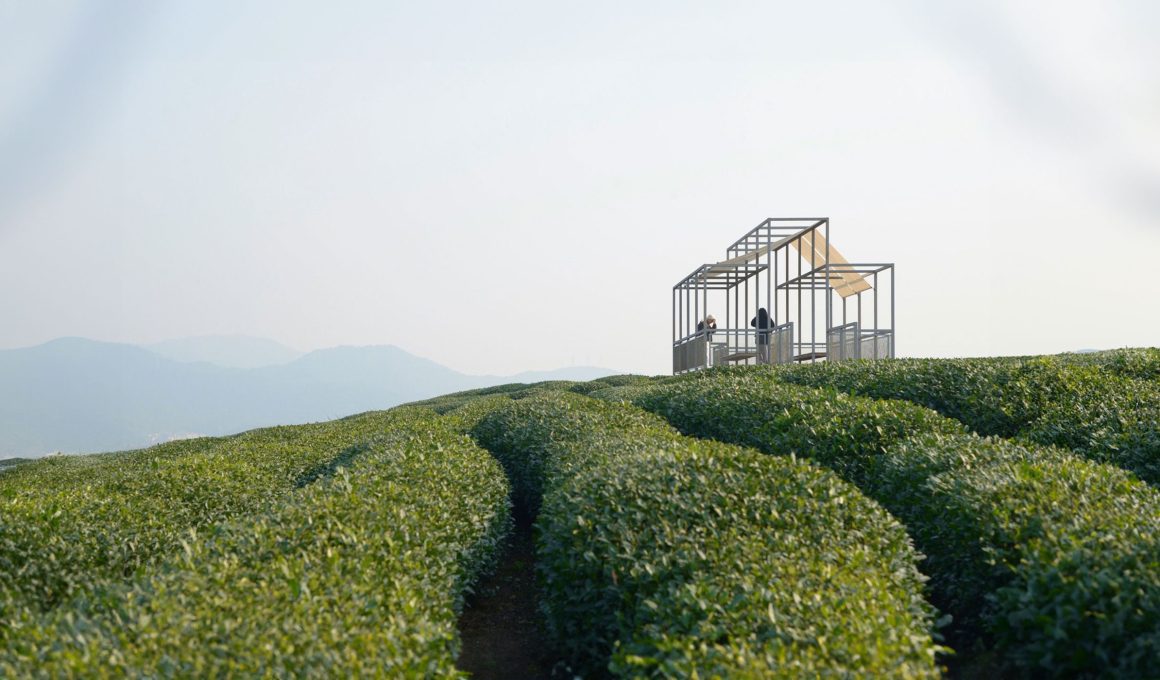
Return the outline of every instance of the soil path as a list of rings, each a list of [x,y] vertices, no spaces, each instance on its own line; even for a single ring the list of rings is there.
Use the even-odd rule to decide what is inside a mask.
[[[552,671],[555,663],[545,644],[546,633],[538,610],[534,566],[534,549],[530,520],[517,511],[515,531],[506,553],[501,557],[496,573],[480,583],[474,596],[469,599],[459,620],[462,648],[457,666],[477,680],[546,679],[553,677]]]

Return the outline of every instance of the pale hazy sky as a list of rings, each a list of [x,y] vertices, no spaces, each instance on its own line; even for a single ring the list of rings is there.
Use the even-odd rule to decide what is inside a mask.
[[[393,344],[466,372],[503,373],[581,363],[647,373],[669,372],[671,285],[769,215],[829,215],[834,241],[851,260],[897,262],[900,355],[934,356],[1036,353],[1160,343],[1157,291],[1160,231],[1160,4],[1156,2],[602,2],[78,2],[0,1],[0,348],[27,346],[68,334],[131,343],[222,332],[266,336],[304,350],[340,344]]]

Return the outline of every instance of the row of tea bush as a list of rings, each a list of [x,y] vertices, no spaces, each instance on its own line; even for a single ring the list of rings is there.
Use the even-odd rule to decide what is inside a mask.
[[[536,511],[536,559],[549,631],[577,672],[635,677],[809,677],[819,675],[909,677],[937,676],[931,607],[925,602],[916,556],[902,527],[876,504],[831,473],[801,461],[770,457],[741,447],[684,438],[657,417],[630,406],[602,402],[575,394],[547,392],[494,407],[474,428],[474,436],[501,461],[512,482],[516,502]]]
[[[501,468],[493,458],[429,410],[403,409],[373,416],[378,432],[367,438],[359,455],[325,476],[253,514],[182,535],[178,549],[128,580],[102,584],[41,616],[25,620],[0,647],[0,677],[413,677],[454,676],[458,642],[456,618],[470,584],[491,566],[510,526],[509,486]]]
[[[54,456],[20,465],[0,476],[0,620],[11,621],[41,613],[98,584],[124,578],[175,550],[188,531],[263,510],[294,490],[328,473],[333,467],[358,453],[360,444],[383,430],[390,418],[381,411],[319,424],[265,428],[230,437],[185,440],[138,451],[84,456]],[[1,642],[15,624],[0,627]]]
[[[919,549],[928,556],[922,568],[931,578],[935,604],[956,617],[952,644],[979,634],[1000,653],[1000,667],[1053,675],[1109,673],[1119,677],[1150,677],[1160,652],[1160,493],[1118,468],[1085,460],[1062,450],[981,437],[964,432],[961,424],[910,402],[873,399],[785,384],[779,375],[761,367],[710,372],[653,386],[616,388],[594,393],[608,399],[625,399],[661,415],[686,433],[755,447],[772,454],[805,456],[834,470],[891,511],[905,524]]]
[[[1152,349],[1112,353],[1108,359],[1079,359],[1082,355],[1020,359],[998,358],[968,359],[914,359],[823,363],[808,365],[779,367],[775,373],[786,382],[837,389],[871,397],[904,399],[926,406],[962,422],[979,434],[1000,436],[1072,449],[1091,459],[1120,466],[1153,484],[1160,484],[1160,380],[1149,378],[1152,361],[1160,367],[1160,358],[1150,359]]]

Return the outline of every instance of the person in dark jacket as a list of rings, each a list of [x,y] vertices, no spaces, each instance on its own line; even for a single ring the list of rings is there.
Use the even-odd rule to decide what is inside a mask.
[[[698,323],[696,329],[698,332],[707,331],[706,336],[708,341],[712,342],[713,332],[717,329],[716,319],[712,314],[706,316],[705,320]]]
[[[752,319],[750,325],[758,330],[757,337],[757,360],[759,364],[771,364],[770,341],[770,335],[769,331],[772,327],[771,319],[766,309],[763,307],[758,310],[757,316]]]

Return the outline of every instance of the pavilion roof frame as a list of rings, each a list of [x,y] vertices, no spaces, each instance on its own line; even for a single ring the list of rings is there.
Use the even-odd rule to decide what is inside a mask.
[[[842,329],[858,324],[858,337],[886,337],[887,345],[873,345],[873,357],[895,356],[895,286],[894,263],[849,261],[831,244],[828,217],[767,217],[727,247],[725,260],[700,265],[673,286],[673,326],[674,372],[682,372],[718,362],[715,348],[726,350],[721,357],[727,362],[743,356],[754,357],[755,351],[739,351],[738,344],[750,344],[770,335],[755,328],[750,316],[765,308],[777,329],[788,328],[788,353],[778,361],[816,361],[834,352],[834,359],[870,357],[870,348],[850,354],[844,342],[852,336]],[[724,322],[719,330],[693,328],[706,320],[711,305]],[[716,298],[724,292],[724,305]]]
[[[735,287],[746,280],[760,273],[768,270],[768,266],[763,264],[741,264],[707,263],[697,268],[674,286],[672,290],[698,290],[705,288],[712,290],[723,290]]]
[[[842,281],[842,277],[831,274],[856,274],[863,277],[871,276],[889,271],[893,267],[893,263],[846,263],[823,265],[776,285],[777,290],[787,290],[808,289],[819,285],[823,287],[836,288],[831,282],[835,279]]]
[[[759,249],[771,241],[771,237],[776,236],[781,239],[803,236],[807,231],[828,225],[829,218],[821,217],[786,218],[771,218],[764,220],[732,244],[726,249],[727,253],[736,252],[740,254]],[[762,235],[766,236],[763,243],[762,239]]]

